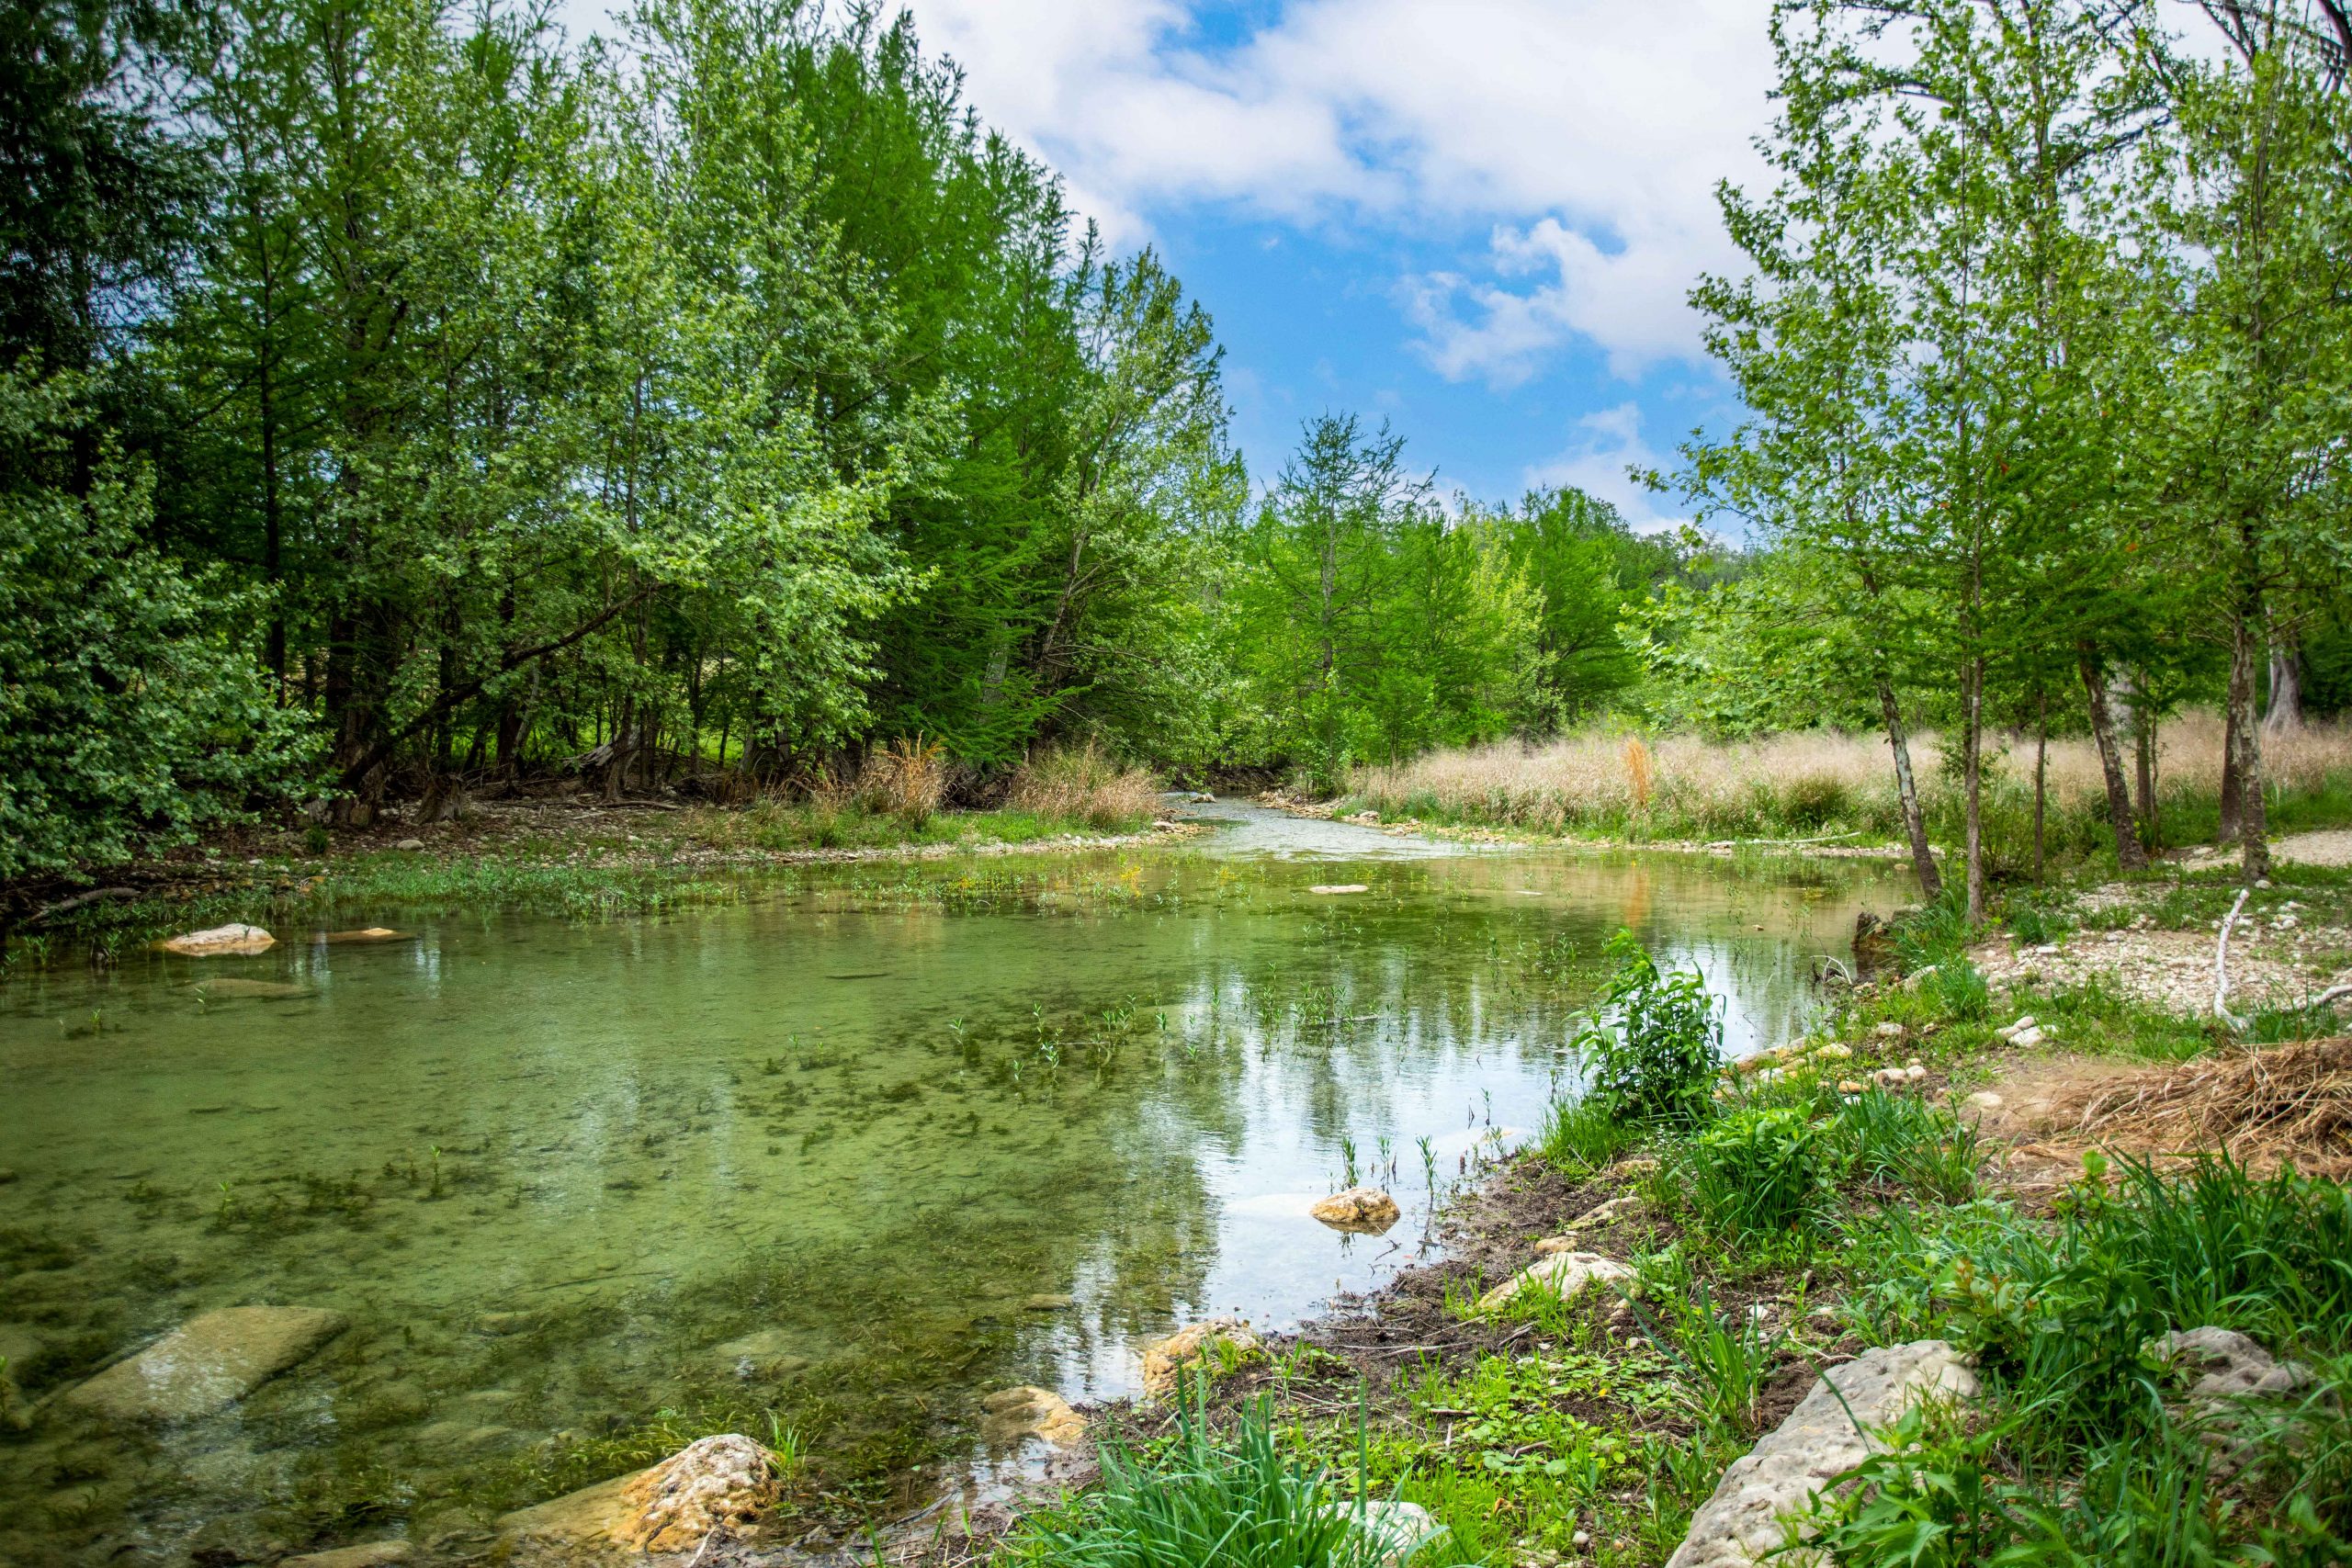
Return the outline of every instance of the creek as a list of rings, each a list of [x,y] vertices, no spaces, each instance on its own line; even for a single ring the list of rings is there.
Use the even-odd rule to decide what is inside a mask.
[[[351,1326],[307,1360],[220,1414],[171,1427],[104,1427],[50,1398],[28,1433],[0,1432],[0,1562],[185,1563],[481,1520],[641,1463],[707,1430],[797,1436],[827,1484],[891,1507],[978,1453],[979,1398],[1012,1383],[1045,1384],[1081,1403],[1135,1392],[1140,1347],[1189,1320],[1227,1313],[1278,1331],[1425,1257],[1432,1206],[1534,1128],[1575,1069],[1566,1049],[1617,927],[1707,976],[1735,1055],[1786,1039],[1815,1008],[1814,960],[1847,951],[1857,908],[1901,902],[1908,879],[1876,864],[1467,848],[1219,804],[1204,841],[1121,852],[824,868],[718,908],[582,923],[485,912],[415,922],[382,909],[398,940],[329,942],[295,930],[258,958],[194,960],[144,952],[99,975],[58,967],[0,987],[0,1355],[36,1400],[203,1310],[252,1303],[334,1308]],[[1387,1187],[1405,1218],[1379,1237],[1326,1230],[1306,1206],[1354,1179]]]

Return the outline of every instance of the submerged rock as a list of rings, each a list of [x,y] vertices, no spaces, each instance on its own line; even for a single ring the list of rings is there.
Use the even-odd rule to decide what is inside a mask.
[[[1065,1311],[1076,1306],[1076,1298],[1069,1294],[1039,1293],[1025,1297],[1022,1303],[1023,1311],[1044,1313]]]
[[[343,1547],[284,1559],[278,1568],[384,1568],[410,1561],[413,1554],[411,1543],[404,1540],[394,1539]]]
[[[193,988],[201,996],[207,998],[295,998],[313,995],[309,987],[294,983],[240,977],[221,977],[200,982]]]
[[[306,1359],[348,1325],[344,1314],[321,1308],[247,1306],[215,1310],[197,1316],[134,1356],[102,1371],[65,1394],[65,1402],[113,1420],[180,1421],[212,1414],[236,1403],[273,1377]]]
[[[717,1529],[748,1525],[773,1507],[782,1494],[782,1475],[775,1454],[740,1433],[704,1438],[659,1464],[501,1517],[496,1530],[510,1547],[588,1552],[616,1548],[643,1552],[695,1551]]]
[[[1213,1376],[1227,1363],[1261,1353],[1262,1343],[1244,1320],[1228,1316],[1208,1319],[1190,1325],[1144,1348],[1142,1359],[1143,1382],[1147,1394],[1163,1395],[1175,1390],[1186,1368],[1198,1364]]]
[[[1748,1568],[1769,1559],[1788,1540],[1787,1516],[1804,1511],[1811,1495],[1867,1458],[1875,1445],[1863,1434],[1888,1427],[1911,1404],[1932,1399],[1973,1400],[1978,1382],[1963,1358],[1941,1339],[1874,1348],[1825,1375],[1781,1426],[1729,1467],[1713,1495],[1694,1515],[1685,1540],[1668,1562],[1668,1568]],[[1814,1561],[1800,1554],[1792,1562]]]
[[[1380,1235],[1391,1228],[1400,1218],[1400,1209],[1391,1195],[1377,1188],[1359,1186],[1318,1201],[1309,1210],[1315,1219],[1330,1227],[1361,1234]]]
[[[1307,889],[1311,894],[1329,896],[1364,893],[1370,890],[1368,885],[1357,884],[1341,885],[1313,885]]]
[[[786,1329],[765,1329],[714,1347],[714,1352],[738,1378],[783,1378],[811,1365],[808,1356],[796,1353],[799,1340]]]
[[[1025,1438],[1035,1436],[1058,1448],[1072,1448],[1082,1439],[1087,1422],[1068,1402],[1053,1391],[1032,1385],[1021,1385],[999,1391],[983,1398],[982,1437],[993,1449],[1016,1448]]]
[[[339,944],[408,940],[409,934],[388,928],[372,927],[362,929],[319,933],[313,940],[321,942]]]
[[[1635,1270],[1624,1264],[1595,1253],[1580,1251],[1558,1251],[1544,1257],[1484,1294],[1477,1304],[1481,1313],[1498,1310],[1524,1291],[1534,1287],[1556,1295],[1564,1302],[1574,1300],[1597,1282],[1631,1281],[1637,1278]]]
[[[257,954],[275,945],[275,937],[263,928],[241,924],[230,924],[174,936],[158,944],[163,950],[188,956],[231,956]]]

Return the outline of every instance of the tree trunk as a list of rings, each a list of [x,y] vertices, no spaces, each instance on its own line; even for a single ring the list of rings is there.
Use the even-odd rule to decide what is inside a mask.
[[[2267,735],[2278,736],[2301,730],[2304,724],[2301,682],[2300,649],[2291,639],[2273,637],[2269,650],[2269,698],[2261,727]]]
[[[2043,879],[2045,862],[2046,774],[2048,731],[2048,697],[2045,692],[2039,694],[2033,818],[2034,876],[2037,884]]]
[[[2106,794],[2120,866],[2124,871],[2143,870],[2150,863],[2135,830],[2131,797],[2123,769],[2103,670],[2096,651],[2087,643],[2077,646],[2078,670],[2087,696],[2092,728],[2101,763]]]
[[[1970,660],[1963,678],[1963,761],[1966,921],[1972,929],[1982,924],[1985,915],[1982,807],[1983,697],[1985,670],[1985,659],[1980,654]]]
[[[2244,875],[2249,883],[2267,875],[2268,863],[2259,727],[2254,711],[2256,662],[2259,655],[2260,609],[2252,593],[2243,596],[2232,626],[2232,653],[2228,692],[2229,773],[2238,781],[2238,837],[2243,846]]]
[[[1930,902],[1941,897],[1941,879],[1926,830],[1899,704],[1890,677],[1882,670],[1875,679],[1895,769],[1899,802],[1915,869],[1924,897]]]
[[[2157,750],[2157,718],[2140,681],[2135,679],[2133,712],[2134,769],[2134,808],[2140,826],[2142,844],[2152,855],[2161,850],[2162,837],[2156,790]]]
[[[2217,842],[2226,844],[2239,840],[2243,824],[2243,782],[2238,769],[2243,748],[2239,733],[2242,711],[2250,716],[2252,705],[2250,672],[2247,681],[2248,690],[2242,694],[2238,689],[2239,676],[2233,653],[2230,690],[2225,701],[2225,729],[2218,810]]]

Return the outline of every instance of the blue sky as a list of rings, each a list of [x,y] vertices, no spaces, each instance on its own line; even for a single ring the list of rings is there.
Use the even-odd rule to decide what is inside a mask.
[[[1574,482],[1618,502],[1640,526],[1666,525],[1680,516],[1671,499],[1643,494],[1623,478],[1625,464],[1664,461],[1693,424],[1723,429],[1738,411],[1703,353],[1683,294],[1702,270],[1736,265],[1715,215],[1714,182],[1762,177],[1750,141],[1769,121],[1768,0],[904,0],[930,50],[956,59],[980,114],[1061,172],[1074,203],[1122,250],[1153,244],[1214,316],[1224,345],[1238,438],[1259,480],[1272,477],[1305,417],[1330,409],[1388,418],[1442,489],[1506,501],[1533,483]],[[575,36],[602,21],[603,0],[570,0],[562,15]]]

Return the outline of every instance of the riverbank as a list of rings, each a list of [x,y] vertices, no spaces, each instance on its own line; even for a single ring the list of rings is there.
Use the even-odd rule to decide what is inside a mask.
[[[394,812],[363,830],[248,828],[146,863],[47,891],[9,935],[7,961],[36,964],[85,946],[105,954],[184,930],[226,923],[333,923],[361,912],[496,908],[530,913],[618,915],[732,901],[742,896],[745,874],[813,865],[924,861],[1016,853],[1073,853],[1183,840],[1205,830],[1171,804],[1166,817],[1052,813],[1011,809],[934,812],[914,819],[850,808],[775,805],[727,807],[565,795],[474,803],[440,823],[408,825]]]
[[[2028,916],[2039,928],[1966,949],[1930,913],[1897,929],[1881,977],[1857,984],[1815,1032],[1725,1076],[1709,1113],[1689,1126],[1634,1126],[1560,1111],[1536,1145],[1501,1165],[1452,1210],[1444,1260],[1227,1367],[1210,1387],[1205,1420],[1238,1452],[1261,1428],[1329,1496],[1411,1503],[1440,1531],[1420,1561],[1645,1566],[1672,1557],[1698,1521],[1692,1563],[1772,1543],[1770,1478],[1798,1465],[1784,1507],[1866,1458],[1859,1444],[1826,1469],[1774,1433],[1820,1383],[1926,1360],[1947,1391],[1902,1416],[1901,1440],[1867,1461],[1877,1490],[1828,1492],[1805,1528],[1829,1532],[1845,1562],[1890,1561],[1923,1531],[1951,1542],[1951,1561],[2107,1562],[2182,1534],[2217,1561],[2256,1549],[2278,1562],[2335,1562],[2352,1545],[2344,1396],[2352,1393],[2352,1293],[2339,1269],[2352,1213],[2336,1181],[2352,1169],[2352,1042],[2324,1015],[2248,1000],[2284,978],[2308,997],[2346,954],[2345,874],[2311,867],[2239,909],[2262,955],[2241,949],[2232,994],[2260,1023],[2245,1032],[2138,990],[2110,938],[2198,933],[2211,976],[2208,905],[2236,901],[2225,880],[2092,888]],[[1182,1410],[1168,1404],[1111,1415],[1113,1443],[1202,1469]],[[1091,1517],[1083,1501],[1032,1523],[1005,1555],[1042,1562]],[[1726,1471],[1751,1448],[1773,1457]]]

